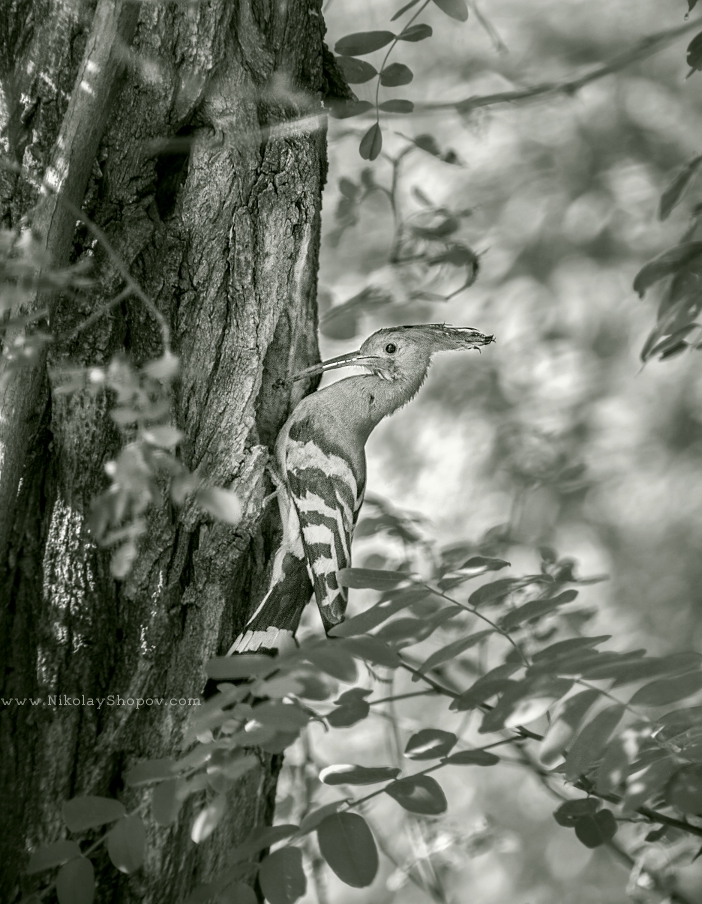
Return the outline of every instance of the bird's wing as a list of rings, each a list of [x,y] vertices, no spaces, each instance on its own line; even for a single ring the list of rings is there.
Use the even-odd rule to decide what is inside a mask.
[[[291,431],[286,443],[285,454],[285,479],[298,514],[308,570],[321,616],[326,630],[341,622],[347,606],[347,590],[339,585],[337,573],[351,564],[351,544],[355,525],[363,497],[364,487],[347,460],[336,452],[325,451],[320,444],[298,433],[299,438],[294,438],[295,431]]]

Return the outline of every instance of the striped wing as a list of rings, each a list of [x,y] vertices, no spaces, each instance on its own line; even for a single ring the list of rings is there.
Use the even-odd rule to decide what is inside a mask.
[[[285,478],[298,515],[308,570],[324,626],[326,631],[343,620],[347,604],[347,590],[338,584],[338,571],[351,565],[351,543],[357,517],[363,498],[363,486],[359,487],[351,466],[342,456],[324,451],[314,440],[300,441],[290,438],[286,444],[285,467]]]

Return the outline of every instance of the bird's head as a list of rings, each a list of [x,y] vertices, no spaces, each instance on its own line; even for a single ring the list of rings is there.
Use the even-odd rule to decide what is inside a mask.
[[[327,370],[350,366],[365,367],[389,383],[419,374],[425,374],[433,354],[441,351],[474,349],[494,343],[494,336],[484,334],[471,327],[454,327],[442,324],[420,324],[380,329],[367,338],[358,350],[316,364],[296,374],[295,380],[315,375]]]

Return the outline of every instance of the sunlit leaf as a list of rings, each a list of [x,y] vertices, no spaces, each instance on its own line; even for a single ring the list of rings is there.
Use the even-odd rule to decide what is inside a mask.
[[[698,672],[693,672],[669,678],[662,678],[645,685],[636,692],[629,701],[632,706],[658,706],[667,705],[686,698],[702,690],[702,671]]]
[[[628,777],[626,790],[622,804],[625,811],[633,811],[648,801],[662,790],[674,773],[679,769],[682,764],[680,760],[672,756],[667,756],[652,763]]]
[[[235,525],[240,522],[242,515],[242,507],[238,496],[232,492],[219,487],[204,487],[197,491],[196,500],[201,508],[219,520],[229,524]]]
[[[405,748],[404,753],[408,758],[417,760],[438,759],[445,757],[458,741],[457,737],[454,733],[432,728],[421,730],[410,737]]]
[[[665,221],[672,211],[680,202],[702,162],[702,155],[698,155],[683,167],[663,193],[660,200],[659,209],[659,220]]]
[[[634,290],[642,297],[650,286],[681,269],[689,264],[702,253],[702,242],[696,241],[682,243],[658,256],[644,266],[635,277],[633,285]]]
[[[464,652],[479,643],[486,637],[493,633],[492,629],[489,629],[477,632],[445,646],[428,657],[418,670],[418,674],[413,675],[412,682],[420,681],[420,676],[425,674],[433,668],[445,662],[455,659]]]
[[[152,445],[162,448],[171,449],[180,443],[184,437],[183,432],[170,425],[163,425],[151,428],[143,434],[144,440]]]
[[[384,791],[399,803],[402,807],[410,812],[426,815],[438,815],[446,811],[448,806],[444,793],[439,784],[429,775],[417,775],[398,780],[387,786]]]
[[[212,802],[199,812],[194,821],[191,831],[191,839],[197,844],[201,843],[208,838],[220,823],[226,811],[226,797],[223,793],[212,799]]]
[[[110,859],[115,867],[120,871],[127,874],[134,872],[143,864],[146,850],[146,834],[143,822],[140,816],[132,815],[119,820],[107,835],[107,848]]]
[[[599,693],[595,690],[585,690],[565,700],[556,712],[540,746],[539,753],[539,761],[549,768],[556,764],[574,736],[580,729],[582,722],[590,708],[599,698]]]
[[[334,873],[347,885],[357,888],[368,887],[373,881],[378,871],[379,861],[378,853],[374,838],[364,818],[358,814],[343,812],[327,816],[320,824],[317,830],[317,836],[320,852]]]
[[[412,71],[408,66],[396,62],[385,67],[380,74],[380,83],[386,87],[396,87],[408,84],[413,80],[414,76]]]
[[[346,78],[348,84],[361,84],[368,81],[377,75],[377,69],[366,61],[360,60],[350,56],[342,56],[336,59]]]
[[[387,45],[395,38],[395,34],[389,31],[381,30],[356,33],[344,36],[336,43],[334,49],[336,53],[342,56],[361,56],[375,51]]]
[[[70,800],[64,803],[61,811],[63,820],[69,830],[73,832],[79,832],[115,821],[120,818],[126,816],[126,810],[120,802],[114,799],[96,796],[82,796]]]
[[[79,857],[64,864],[59,871],[56,882],[56,893],[60,904],[92,904],[95,896],[95,888],[94,869],[90,860],[84,857]]]
[[[584,773],[599,759],[609,739],[624,715],[624,707],[617,704],[612,704],[598,713],[578,734],[568,753],[565,763],[565,775],[571,781]]]
[[[394,780],[402,771],[396,767],[367,767],[350,764],[338,764],[327,767],[320,772],[319,778],[324,784],[331,785],[368,785]]]
[[[40,848],[31,854],[26,872],[32,874],[64,864],[68,861],[81,856],[81,852],[80,848],[76,842],[68,840],[63,840]]]
[[[161,358],[152,361],[143,366],[143,370],[148,376],[154,379],[164,381],[173,379],[178,374],[180,365],[179,359],[169,351],[166,351]]]
[[[287,846],[275,851],[264,858],[259,867],[258,876],[262,892],[269,904],[292,904],[305,894],[307,886],[306,879],[302,864],[302,852],[296,847]]]
[[[433,30],[429,25],[423,24],[416,24],[404,29],[403,32],[398,35],[398,40],[401,40],[411,42],[417,42],[429,38],[433,34]]]
[[[652,730],[649,724],[627,728],[609,741],[597,772],[596,783],[597,793],[608,794],[616,790],[625,780],[632,765],[638,757],[642,743],[650,737]]]
[[[468,19],[468,9],[465,0],[433,0],[434,3],[448,16],[456,20],[463,22]]]

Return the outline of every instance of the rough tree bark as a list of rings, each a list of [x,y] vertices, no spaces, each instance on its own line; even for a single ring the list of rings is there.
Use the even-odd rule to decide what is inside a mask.
[[[0,489],[3,699],[60,695],[193,698],[204,689],[204,661],[225,649],[245,622],[251,596],[263,572],[276,528],[275,514],[261,505],[270,488],[265,469],[269,449],[294,400],[282,379],[317,355],[315,298],[321,200],[326,162],[321,100],[326,90],[321,0],[210,0],[198,3],[138,3],[122,0],[4,0],[0,14],[0,138],[5,156],[38,181],[46,177],[57,191],[40,197],[31,180],[5,170],[0,173],[0,202],[4,228],[19,229],[32,221],[58,267],[91,254],[100,283],[88,296],[52,299],[51,330],[59,337],[39,366],[12,382],[0,404],[3,416]],[[123,583],[111,578],[107,556],[93,544],[86,525],[92,498],[105,488],[104,464],[118,452],[120,439],[108,415],[109,398],[84,394],[52,396],[51,368],[104,363],[123,352],[138,364],[162,354],[162,335],[152,313],[136,298],[111,309],[92,328],[70,338],[73,328],[124,288],[123,278],[100,246],[79,226],[62,198],[82,207],[99,226],[172,329],[173,350],[182,361],[172,416],[187,437],[182,459],[213,483],[236,490],[244,504],[244,520],[235,528],[214,521],[188,505],[176,511],[165,501],[153,509],[135,566]],[[9,902],[31,886],[22,875],[29,849],[61,837],[60,802],[77,794],[116,794],[132,807],[136,799],[121,787],[121,771],[133,760],[178,751],[188,707],[8,706],[0,722],[1,898]],[[225,858],[226,849],[255,825],[271,820],[278,761],[262,753],[260,769],[239,784],[232,798],[231,819],[200,847],[190,843],[188,816],[173,831],[149,827],[149,856],[143,871],[118,879],[104,857],[98,861],[98,901],[175,902]]]

